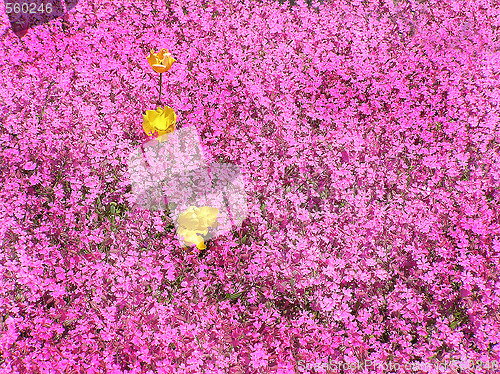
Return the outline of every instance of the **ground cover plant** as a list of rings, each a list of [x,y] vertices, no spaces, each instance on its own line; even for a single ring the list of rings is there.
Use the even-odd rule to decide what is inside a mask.
[[[499,274],[500,230],[499,80],[500,46],[498,38],[500,4],[494,0],[447,1],[331,1],[291,4],[256,0],[80,1],[66,16],[28,30],[21,38],[13,33],[5,13],[1,21],[0,128],[0,373],[230,373],[485,373],[497,370],[500,349]],[[136,203],[127,157],[143,144],[188,128],[195,129],[207,164],[237,165],[245,182],[247,216],[230,230],[207,239],[220,209],[199,204],[183,212],[181,225],[168,206],[153,210]],[[175,60],[162,74],[162,94],[158,94],[160,72],[152,69],[147,57],[165,48]],[[169,118],[168,126],[156,127],[159,117]]]

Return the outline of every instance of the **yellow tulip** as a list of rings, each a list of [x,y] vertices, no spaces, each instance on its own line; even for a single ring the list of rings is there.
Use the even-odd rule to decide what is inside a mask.
[[[208,231],[208,227],[217,227],[217,221],[218,209],[206,206],[199,208],[191,206],[178,217],[178,227],[177,232],[180,237],[183,238],[185,245],[189,246],[195,243],[198,249],[206,249],[202,236],[207,235]]]
[[[159,53],[155,54],[153,48],[150,52],[150,54],[147,58],[148,62],[154,71],[158,73],[163,73],[168,71],[176,60],[171,56],[170,52],[166,49],[162,48]]]
[[[163,109],[159,107],[156,111],[152,110],[146,111],[146,114],[143,114],[143,128],[147,135],[152,135],[156,132],[160,138],[164,134],[172,133],[175,129],[175,125],[177,117],[174,110],[167,106]]]

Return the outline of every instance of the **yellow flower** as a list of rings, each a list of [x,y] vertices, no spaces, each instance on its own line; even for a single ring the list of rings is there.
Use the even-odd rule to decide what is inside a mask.
[[[166,49],[162,48],[159,53],[155,54],[153,48],[150,52],[150,54],[147,58],[148,62],[154,71],[158,73],[163,73],[169,70],[173,64],[176,60],[171,56],[170,52]]]
[[[188,245],[196,244],[197,248],[201,250],[206,248],[202,237],[208,234],[208,227],[217,227],[217,221],[218,209],[206,206],[199,208],[191,206],[178,217],[178,235],[183,238],[185,245],[190,246]]]
[[[174,110],[167,106],[163,109],[159,107],[156,111],[150,110],[146,111],[146,114],[143,114],[143,128],[147,135],[152,135],[156,132],[160,136],[173,132],[175,129],[175,125],[177,117]]]

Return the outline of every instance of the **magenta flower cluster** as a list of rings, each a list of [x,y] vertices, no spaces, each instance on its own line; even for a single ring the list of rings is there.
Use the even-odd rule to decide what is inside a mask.
[[[493,0],[452,1],[448,0],[333,0],[292,6],[269,0],[232,0],[80,1],[67,17],[31,29],[20,40],[2,20],[0,62],[0,372],[12,374],[133,373],[211,373],[216,374],[329,372],[326,363],[363,364],[355,373],[387,373],[389,363],[394,373],[439,372],[432,364],[427,371],[410,371],[408,363],[487,362],[490,369],[477,366],[462,372],[487,373],[499,361],[500,351],[500,105],[500,9]],[[142,128],[142,113],[156,103],[157,81],[145,59],[151,49],[167,48],[178,59],[163,81],[163,99],[176,110],[178,126],[195,126],[208,161],[236,164],[247,180],[248,214],[242,225],[210,241],[202,253],[184,251],[166,210],[151,211],[134,206],[125,157],[148,139]]]

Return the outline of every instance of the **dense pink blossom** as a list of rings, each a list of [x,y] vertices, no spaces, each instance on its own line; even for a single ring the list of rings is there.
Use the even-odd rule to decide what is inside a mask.
[[[291,6],[268,0],[81,1],[68,14],[66,27],[62,18],[31,28],[21,39],[13,33],[4,15],[0,42],[0,170],[0,373],[297,373],[326,373],[329,365],[371,363],[355,372],[384,373],[384,365],[402,365],[399,372],[412,373],[404,364],[430,364],[419,372],[438,372],[434,365],[457,361],[500,361],[500,215],[499,42],[500,8],[494,0],[451,1],[333,0]],[[176,111],[178,128],[194,126],[199,133],[208,164],[220,162],[237,165],[247,181],[248,213],[241,226],[210,240],[202,253],[187,251],[177,237],[168,210],[147,210],[135,205],[125,157],[150,139],[141,128],[145,110],[156,110],[158,78],[147,62],[148,53],[167,48],[177,60],[163,77],[162,102]],[[468,372],[487,373],[477,365]]]

